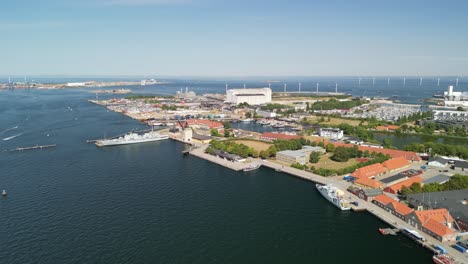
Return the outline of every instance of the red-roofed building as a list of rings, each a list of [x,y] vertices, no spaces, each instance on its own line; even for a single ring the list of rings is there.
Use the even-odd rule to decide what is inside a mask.
[[[205,135],[210,135],[210,133],[212,129],[216,129],[220,134],[224,133],[224,126],[221,122],[208,120],[206,119],[188,119],[190,120],[182,121],[183,122],[177,124],[179,128],[181,123],[184,127],[188,125],[190,127],[195,129],[198,134]]]
[[[426,233],[443,242],[450,241],[455,241],[456,237],[456,233],[451,229],[453,224],[453,217],[449,213],[447,209],[443,208],[439,209],[420,211],[413,211],[408,217],[408,222],[412,225]]]
[[[302,136],[294,135],[290,135],[278,133],[269,132],[265,132],[260,136],[260,140],[271,142],[272,142],[275,140],[283,140],[300,139],[301,137]]]
[[[404,168],[410,166],[411,164],[406,158],[402,157],[397,157],[388,160],[382,163],[382,164],[389,172],[394,171],[398,169]]]
[[[409,214],[414,211],[414,210],[403,204],[383,194],[374,198],[373,203],[384,209],[392,214],[405,221],[407,221]]]
[[[368,178],[377,176],[381,175],[386,172],[386,169],[379,163],[374,163],[376,164],[369,165],[358,169],[354,171],[351,175],[356,178]]]
[[[395,194],[403,188],[404,186],[409,188],[413,183],[418,183],[422,182],[423,179],[419,176],[415,176],[404,181],[397,183],[393,185],[388,186],[384,188],[384,192]]]
[[[354,181],[354,185],[355,184],[361,187],[370,188],[380,188],[384,185],[378,181],[373,179],[365,178],[358,178]]]
[[[206,119],[190,119],[185,122],[187,122],[189,126],[194,126],[196,125],[201,126],[205,126],[209,128],[210,129],[224,129],[224,125],[221,122],[208,120]]]
[[[373,201],[376,204],[380,207],[384,208],[390,203],[394,201],[396,201],[395,200],[391,198],[384,194],[382,194],[380,195],[375,197]]]
[[[405,221],[407,220],[408,216],[414,209],[412,209],[406,205],[402,203],[395,201],[387,205],[388,210],[390,211],[396,216]]]
[[[396,150],[390,149],[376,148],[364,146],[359,146],[359,150],[364,151],[362,152],[369,151],[371,154],[372,152],[381,153],[385,155],[388,155],[393,158],[402,157],[403,157],[409,161],[418,162],[422,160],[415,152],[407,151]]]

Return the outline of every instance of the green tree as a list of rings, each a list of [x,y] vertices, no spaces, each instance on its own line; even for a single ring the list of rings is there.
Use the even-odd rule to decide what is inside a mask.
[[[410,189],[413,194],[414,193],[418,193],[422,192],[422,188],[420,183],[416,182],[414,183],[410,186]]]
[[[328,144],[327,144],[326,148],[326,152],[330,153],[334,152],[335,148],[335,145],[331,143],[330,143]]]
[[[315,163],[319,162],[321,155],[321,153],[319,152],[313,151],[315,152],[311,152],[309,159],[310,164],[311,163]]]
[[[249,111],[250,112],[246,112],[245,115],[246,118],[251,118],[252,117],[252,113]]]
[[[224,128],[227,129],[231,129],[231,123],[227,121],[225,122],[223,122]]]
[[[221,136],[218,131],[217,129],[211,129],[210,132],[212,136]]]
[[[383,144],[384,148],[390,148],[394,147],[392,145],[392,140],[390,138],[386,138],[383,140]]]
[[[263,159],[264,159],[268,158],[269,154],[268,151],[264,150],[262,150],[261,152],[260,150],[259,156]]]

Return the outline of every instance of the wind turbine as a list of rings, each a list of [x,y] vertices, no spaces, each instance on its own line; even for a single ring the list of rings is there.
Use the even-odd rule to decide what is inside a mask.
[[[299,82],[298,86],[299,94],[301,93],[301,83]]]
[[[406,77],[404,77],[403,80],[403,85],[406,86]]]
[[[284,87],[284,93],[286,93],[287,85],[285,82]]]
[[[457,76],[456,81],[456,87],[458,87],[459,78]]]
[[[335,83],[335,92],[337,95],[338,91],[338,85],[339,84]]]
[[[438,78],[437,83],[438,88],[440,83],[440,78]]]
[[[316,94],[318,97],[319,93],[319,82],[317,82],[316,85]]]
[[[390,78],[388,78],[387,81],[387,86],[389,86],[390,82]]]
[[[423,79],[424,78],[420,77],[420,81],[419,86],[423,85],[422,84]]]
[[[373,87],[375,84],[375,77],[371,78],[373,79]]]
[[[359,87],[361,84],[361,77],[359,77]]]

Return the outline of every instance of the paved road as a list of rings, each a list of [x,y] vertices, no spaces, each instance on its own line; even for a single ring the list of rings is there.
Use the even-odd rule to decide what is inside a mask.
[[[322,184],[332,184],[345,191],[351,184],[341,179],[334,177],[325,177],[317,175],[313,173],[278,164],[267,160],[256,159],[252,159],[250,164],[248,163],[244,163],[232,162],[204,153],[204,151],[208,145],[204,145],[190,152],[191,154],[229,168],[237,171],[247,167],[252,163],[263,164],[261,165],[272,169],[279,170],[285,173],[305,179],[314,182]],[[359,205],[358,209],[364,209],[379,218],[383,221],[396,228],[401,229],[405,228],[414,229],[414,227],[374,204],[363,200],[351,194],[345,198],[350,201],[358,201]],[[442,243],[430,236],[422,232],[418,232],[427,240],[426,244],[431,243],[435,245],[442,245],[447,249],[448,253],[451,257],[455,258],[458,263],[468,263],[468,255],[460,252],[452,248],[449,243]]]

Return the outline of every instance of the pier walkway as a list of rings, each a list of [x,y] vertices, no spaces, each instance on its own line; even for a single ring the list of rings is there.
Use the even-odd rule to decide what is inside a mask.
[[[324,177],[310,172],[281,165],[268,160],[254,159],[249,163],[232,162],[206,153],[204,152],[208,145],[208,144],[200,146],[200,147],[189,152],[190,154],[198,157],[226,167],[236,171],[239,171],[249,166],[253,163],[260,164],[265,167],[269,168],[316,183],[325,184],[332,184],[345,191],[351,184],[343,180],[329,177]],[[358,201],[359,205],[358,207],[353,205],[352,209],[356,211],[364,210],[375,216],[395,229],[401,229],[405,228],[415,230],[416,228],[397,217],[389,213],[382,208],[370,202],[360,199],[356,196],[346,191],[346,199],[350,202]],[[421,245],[433,251],[432,245],[443,245],[447,250],[450,256],[455,259],[456,263],[468,263],[468,255],[460,252],[451,247],[449,243],[443,243],[430,236],[425,233],[418,231],[420,235],[426,239],[426,242],[421,243]]]

